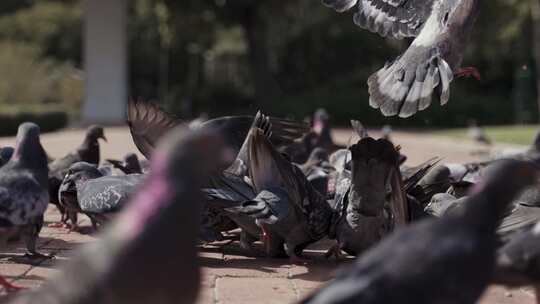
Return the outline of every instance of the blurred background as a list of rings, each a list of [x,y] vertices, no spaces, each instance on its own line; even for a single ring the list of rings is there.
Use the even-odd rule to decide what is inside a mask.
[[[483,80],[461,79],[453,82],[451,101],[444,107],[435,104],[410,119],[386,118],[368,105],[366,78],[405,49],[410,42],[385,39],[354,26],[351,14],[338,14],[322,5],[320,0],[116,0],[1,0],[0,8],[0,134],[12,133],[20,120],[34,120],[45,130],[53,130],[71,123],[100,121],[100,116],[110,123],[122,123],[124,102],[129,96],[158,101],[167,110],[187,119],[206,113],[210,116],[252,113],[259,109],[272,114],[302,119],[321,106],[327,109],[335,125],[345,125],[352,117],[369,126],[392,125],[413,128],[427,127],[436,128],[465,126],[472,118],[482,125],[533,124],[539,121],[539,100],[537,90],[540,85],[540,2],[536,0],[492,0],[484,5],[463,65],[478,67]]]

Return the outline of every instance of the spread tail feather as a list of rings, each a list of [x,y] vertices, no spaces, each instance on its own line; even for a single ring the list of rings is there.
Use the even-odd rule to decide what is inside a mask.
[[[423,50],[416,48],[426,59],[423,63],[418,64],[412,60],[403,60],[400,58],[391,63],[387,64],[381,69],[369,77],[368,82],[370,98],[369,102],[371,107],[380,109],[384,116],[393,116],[398,115],[403,118],[409,117],[420,111],[424,110],[429,107],[432,101],[433,92],[436,91],[442,106],[448,102],[450,94],[450,83],[453,78],[453,73],[447,62],[436,53],[430,56],[430,49]]]

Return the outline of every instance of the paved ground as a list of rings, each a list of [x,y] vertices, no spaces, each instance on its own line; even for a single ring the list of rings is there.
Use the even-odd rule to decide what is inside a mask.
[[[332,278],[337,268],[351,261],[324,260],[322,253],[328,246],[328,240],[314,245],[306,253],[314,260],[305,266],[291,265],[288,260],[259,258],[242,251],[235,242],[209,245],[201,248],[200,259],[204,278],[199,303],[292,303]],[[84,243],[95,241],[95,236],[76,233],[68,233],[61,229],[45,227],[40,235],[39,248],[43,253],[53,253],[57,256],[55,260],[36,261],[31,264],[21,256],[23,249],[20,245],[0,251],[0,273],[17,284],[32,288],[37,287],[45,280],[58,272],[59,265],[67,261],[72,250]],[[485,151],[469,143],[437,138],[427,134],[398,133],[394,134],[394,141],[402,147],[404,154],[408,155],[411,164],[417,164],[434,156],[444,157],[446,162],[459,162],[476,159],[470,154]],[[43,145],[52,157],[59,157],[80,143],[83,135],[78,129],[42,135]],[[103,158],[119,158],[127,152],[135,150],[128,131],[124,128],[110,128],[105,131],[109,141],[102,146]],[[481,303],[518,303],[522,304],[533,303],[532,293],[527,290],[518,290],[508,291],[500,287],[492,287],[486,294]],[[343,130],[335,132],[335,136],[341,143],[347,144],[351,132]],[[46,214],[46,222],[58,221],[60,215],[51,207]],[[13,138],[0,138],[0,146],[13,144]],[[89,221],[83,218],[80,223],[84,226],[89,226]]]

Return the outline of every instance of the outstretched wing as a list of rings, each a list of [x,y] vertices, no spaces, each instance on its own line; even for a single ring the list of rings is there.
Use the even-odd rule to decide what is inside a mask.
[[[334,9],[339,12],[343,12],[352,8],[356,5],[358,10],[354,15],[354,21],[358,26],[376,33],[384,37],[389,36],[399,39],[406,37],[416,37],[431,14],[436,0],[323,0],[323,4]]]
[[[156,144],[160,137],[168,131],[183,122],[164,111],[156,104],[151,102],[144,102],[141,100],[131,100],[128,102],[127,115],[127,121],[135,144],[141,153],[148,159],[149,159]]]

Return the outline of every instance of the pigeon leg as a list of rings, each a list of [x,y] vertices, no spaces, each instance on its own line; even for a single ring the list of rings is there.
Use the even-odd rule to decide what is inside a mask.
[[[265,225],[260,225],[260,227],[262,231],[262,235],[261,240],[263,244],[263,248],[267,254],[270,250],[270,240],[268,232],[266,230]]]
[[[479,81],[481,80],[481,75],[477,68],[473,67],[466,67],[458,70],[458,71],[455,75],[455,76],[460,77],[473,77]]]
[[[54,258],[54,255],[50,255],[39,253],[36,249],[36,242],[40,229],[39,225],[32,225],[22,231],[22,238],[26,245],[26,252],[25,257],[32,259],[43,259],[43,258],[47,259]]]
[[[6,280],[3,276],[0,275],[0,286],[1,286],[8,292],[15,292],[25,288],[24,287],[20,287],[12,284]]]
[[[338,260],[342,258],[343,258],[343,256],[339,243],[335,242],[337,243],[335,244],[330,248],[328,250],[324,255],[327,260],[333,256]]]

